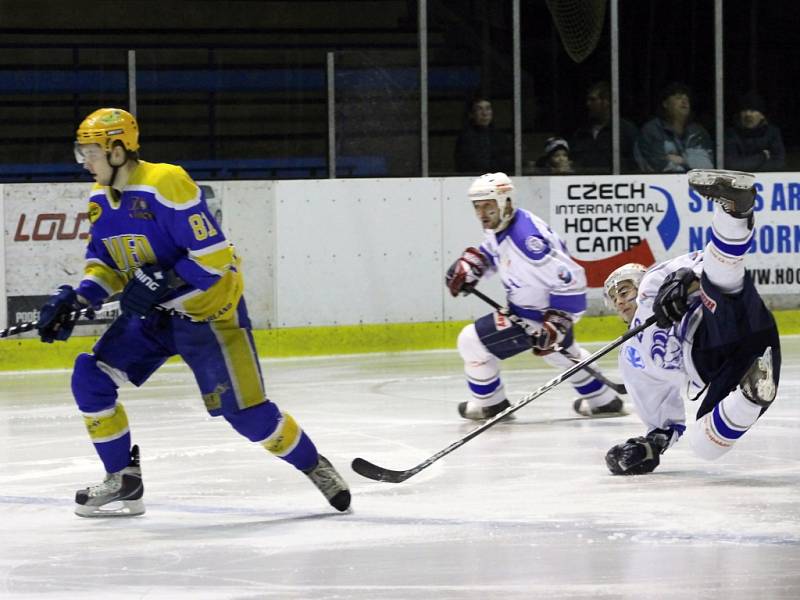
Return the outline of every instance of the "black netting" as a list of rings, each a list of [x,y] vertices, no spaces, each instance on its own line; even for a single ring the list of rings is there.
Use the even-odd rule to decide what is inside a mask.
[[[578,64],[591,55],[598,43],[603,29],[606,9],[606,0],[545,0],[551,13],[555,25],[558,31],[564,48],[568,55]]]

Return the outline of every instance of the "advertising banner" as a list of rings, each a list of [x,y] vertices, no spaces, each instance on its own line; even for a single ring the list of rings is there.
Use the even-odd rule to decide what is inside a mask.
[[[89,236],[90,224],[86,210],[90,185],[85,183],[69,184],[8,184],[3,186],[6,317],[7,325],[38,320],[38,310],[59,284],[77,285],[83,273],[85,247]],[[222,184],[202,184],[211,212],[218,221],[222,222]],[[105,315],[95,321],[79,320],[81,326],[109,321],[113,315]]]
[[[602,287],[605,277],[616,268],[628,262],[638,262],[647,266],[684,253],[703,249],[709,238],[713,204],[689,188],[685,175],[608,176],[550,178],[550,224],[565,240],[572,255],[585,267],[590,288]],[[756,230],[746,264],[763,294],[794,294],[800,291],[800,184],[795,173],[757,175],[755,212]],[[600,290],[595,288],[591,295],[599,298]]]
[[[88,187],[85,183],[72,184],[4,184],[4,221],[5,267],[8,324],[36,319],[41,300],[50,295],[57,285],[64,283],[76,284],[82,274],[84,250],[89,233],[89,223],[86,211]]]

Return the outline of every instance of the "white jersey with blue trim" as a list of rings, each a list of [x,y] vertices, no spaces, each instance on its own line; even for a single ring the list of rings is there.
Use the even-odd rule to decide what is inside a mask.
[[[508,227],[496,234],[488,230],[480,249],[492,264],[487,272],[498,272],[506,292],[509,309],[515,314],[537,325],[541,323],[543,313],[548,309],[556,309],[570,314],[576,322],[586,309],[586,279],[584,269],[571,258],[564,243],[546,222],[529,211],[516,208]]]
[[[649,431],[657,428],[664,429],[677,425],[679,429],[685,424],[684,394],[694,396],[700,393],[704,385],[692,363],[691,352],[693,336],[702,316],[698,299],[690,304],[690,309],[681,322],[665,330],[653,325],[627,341],[621,348],[619,356],[619,365],[628,393],[636,404],[637,412]],[[637,309],[630,327],[636,327],[653,315],[653,302],[660,287],[667,276],[681,268],[691,268],[699,278],[702,271],[703,252],[695,252],[660,263],[647,271],[638,289]]]

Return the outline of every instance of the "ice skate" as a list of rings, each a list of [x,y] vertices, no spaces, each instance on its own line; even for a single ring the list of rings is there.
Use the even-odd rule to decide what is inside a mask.
[[[340,511],[345,511],[349,508],[351,500],[351,494],[345,481],[332,465],[328,459],[319,454],[317,465],[310,470],[305,472],[314,485],[318,488],[333,507]]]
[[[100,484],[76,492],[76,505],[75,512],[78,516],[87,517],[120,517],[142,515],[146,510],[142,499],[144,491],[139,459],[139,448],[135,444],[131,449],[131,457],[128,466],[120,471],[107,474],[105,480]]]
[[[573,409],[580,415],[588,417],[608,417],[623,416],[628,414],[624,409],[623,401],[619,398],[615,397],[608,403],[598,406],[593,407],[586,398],[577,398],[573,404]]]
[[[482,406],[472,401],[466,402],[461,402],[458,406],[458,411],[461,417],[472,420],[487,420],[492,418],[506,409],[510,407],[509,401],[505,399],[498,403],[490,406]],[[505,419],[514,419],[514,414],[506,416]]]
[[[740,386],[745,397],[755,404],[764,407],[769,406],[776,396],[777,388],[773,375],[772,348],[768,347],[762,356],[757,358],[750,367],[740,382]]]
[[[737,218],[746,218],[752,214],[756,194],[754,186],[755,179],[753,174],[738,171],[718,170],[696,170],[688,171],[688,182],[693,189],[702,195],[719,203],[726,212]]]

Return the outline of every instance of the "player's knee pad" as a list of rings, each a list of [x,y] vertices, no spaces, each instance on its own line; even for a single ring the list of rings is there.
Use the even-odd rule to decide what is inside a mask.
[[[117,397],[117,385],[110,376],[99,367],[97,359],[94,355],[82,353],[77,357],[73,371],[71,384],[73,395],[80,410],[85,413],[90,413],[99,411],[109,408],[115,404]]]
[[[276,429],[281,418],[281,413],[277,406],[269,400],[255,406],[233,412],[223,411],[223,416],[237,432],[254,442],[259,442],[269,437]]]
[[[457,348],[464,361],[470,363],[482,363],[494,358],[480,339],[477,332],[474,324],[470,324],[462,329],[458,337],[457,344]]]

